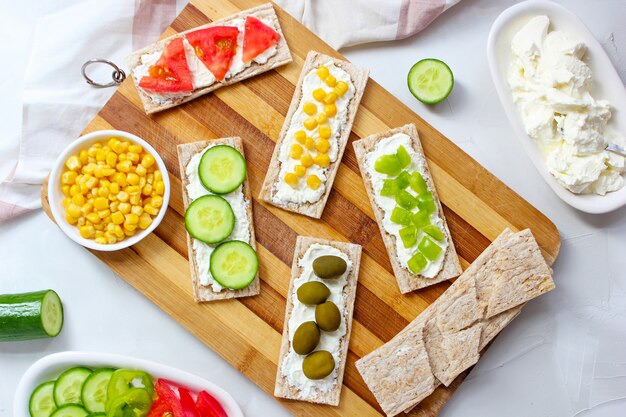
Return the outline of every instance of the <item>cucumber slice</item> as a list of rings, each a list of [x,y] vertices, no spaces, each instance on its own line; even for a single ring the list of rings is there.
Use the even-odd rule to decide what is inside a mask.
[[[87,417],[89,413],[82,407],[78,405],[70,404],[69,405],[65,405],[58,408],[50,417]]]
[[[185,214],[185,226],[190,235],[194,238],[206,243],[213,244],[218,243],[229,237],[234,228],[235,222],[235,218],[231,205],[223,198],[216,195],[207,195],[194,200],[189,206]]]
[[[74,367],[62,373],[56,380],[53,392],[54,394],[54,401],[58,407],[68,404],[82,405],[81,392],[86,379],[93,373],[90,369],[83,367]]]
[[[454,79],[453,74],[448,65],[441,61],[436,59],[423,59],[414,64],[410,70],[407,78],[409,90],[417,99],[426,104],[436,104],[446,99],[452,90],[454,83]]]
[[[85,381],[82,388],[81,395],[82,402],[86,410],[91,413],[104,412],[107,398],[107,390],[108,384],[115,370],[111,368],[101,368],[95,370]]]
[[[48,290],[28,293],[0,295],[0,341],[8,341],[25,340],[57,336],[61,331],[63,323],[63,309],[61,301],[55,291]]]
[[[221,286],[232,289],[241,289],[246,287],[252,283],[256,276],[258,271],[258,259],[255,250],[248,244],[244,242],[236,240],[222,243],[212,252],[210,260],[210,271],[212,276]]]
[[[53,396],[53,390],[55,383],[54,381],[49,381],[38,386],[31,395],[29,402],[30,417],[49,417],[57,408]]]
[[[242,184],[246,176],[246,163],[244,158],[240,152],[231,146],[225,145],[217,145],[207,150],[202,156],[198,168],[199,177],[201,182],[206,189],[217,194],[225,194],[233,191]]]

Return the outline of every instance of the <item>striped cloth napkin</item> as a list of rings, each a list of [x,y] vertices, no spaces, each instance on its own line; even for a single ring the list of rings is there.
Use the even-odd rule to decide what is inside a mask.
[[[13,154],[16,158],[2,158],[0,162],[0,222],[40,207],[40,188],[57,156],[65,146],[75,139],[113,93],[115,89],[98,89],[87,86],[80,73],[81,64],[90,59],[103,58],[122,64],[126,55],[156,40],[189,0],[58,0],[45,4],[35,29],[22,94],[23,117],[21,138],[0,145],[0,154]],[[278,4],[335,48],[378,41],[402,39],[415,34],[426,27],[438,16],[461,0],[275,0]],[[110,68],[102,67],[94,71],[93,78],[104,80],[110,77]],[[345,24],[347,16],[350,20],[350,26]]]

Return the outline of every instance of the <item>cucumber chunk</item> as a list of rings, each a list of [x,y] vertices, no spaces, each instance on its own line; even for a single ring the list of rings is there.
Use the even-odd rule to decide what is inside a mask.
[[[89,414],[84,408],[78,405],[70,404],[69,405],[65,405],[58,408],[50,417],[85,417]]]
[[[54,393],[54,401],[59,408],[64,405],[69,404],[82,405],[81,395],[83,386],[86,380],[92,373],[90,369],[83,367],[74,367],[62,373],[55,382],[53,393]]]
[[[55,291],[48,290],[28,293],[0,295],[0,341],[10,341],[25,340],[58,336],[63,325],[63,309],[61,301]]]
[[[256,276],[258,271],[258,259],[255,250],[247,243],[240,241],[229,241],[221,244],[212,252],[210,262],[210,271],[212,276],[221,286],[232,289],[241,289],[246,287],[252,283]]]
[[[49,381],[38,386],[31,395],[29,403],[30,417],[50,417],[53,412],[57,409],[53,396],[53,391],[55,383],[54,381]]]
[[[436,59],[423,59],[413,65],[408,74],[407,81],[409,90],[417,99],[426,104],[436,104],[446,99],[452,90],[454,83],[454,79],[451,69],[443,62]]]
[[[107,398],[107,388],[110,380],[115,370],[110,368],[101,368],[95,370],[85,381],[82,388],[81,395],[82,402],[86,410],[91,413],[104,412]]]
[[[199,177],[201,182],[206,189],[217,194],[225,194],[233,191],[244,182],[246,175],[246,163],[244,158],[240,152],[231,146],[225,145],[217,145],[207,150],[202,156],[198,168]]]
[[[211,244],[218,243],[229,237],[234,228],[235,222],[235,217],[231,206],[224,198],[216,195],[207,195],[194,200],[189,206],[185,214],[185,226],[190,235],[194,238],[206,243]]]

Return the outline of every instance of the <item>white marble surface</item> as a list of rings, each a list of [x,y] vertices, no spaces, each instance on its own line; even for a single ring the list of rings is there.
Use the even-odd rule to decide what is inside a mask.
[[[443,411],[442,416],[618,416],[626,413],[626,385],[626,209],[602,216],[584,215],[566,206],[548,188],[521,149],[498,102],[488,72],[485,49],[488,31],[495,17],[514,1],[490,0],[463,0],[418,36],[408,40],[353,48],[343,51],[354,63],[369,67],[374,78],[554,221],[562,236],[562,250],[555,266],[556,291],[530,303],[513,323],[503,331]],[[64,350],[97,350],[142,357],[193,372],[218,383],[234,395],[248,416],[288,416],[288,412],[88,253],[71,242],[40,212],[0,225],[0,293],[21,292],[49,287],[57,290],[65,303],[66,321],[62,335],[54,340],[0,344],[0,417],[11,416],[13,392],[22,372],[35,360],[47,354]],[[20,128],[20,89],[33,23],[33,4],[16,5],[0,10],[0,33],[10,33],[21,42],[19,47],[1,46],[0,50],[12,65],[0,65],[0,85],[5,96],[0,105],[5,140],[0,142],[0,158],[11,157],[11,139],[18,137]],[[626,81],[626,0],[572,0],[560,2],[580,16],[606,49]],[[417,102],[405,88],[406,73],[413,63],[423,57],[437,57],[447,62],[455,73],[456,85],[448,101],[430,108]]]

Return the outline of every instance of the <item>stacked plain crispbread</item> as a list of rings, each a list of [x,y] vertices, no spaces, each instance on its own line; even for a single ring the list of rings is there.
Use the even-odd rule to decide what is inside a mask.
[[[392,340],[356,362],[357,368],[384,411],[390,417],[409,410],[433,392],[440,382],[447,386],[460,374],[478,361],[482,349],[518,314],[526,302],[554,288],[550,267],[546,263],[530,230],[513,233],[507,228],[445,292]]]

